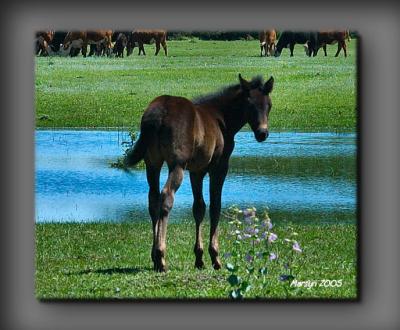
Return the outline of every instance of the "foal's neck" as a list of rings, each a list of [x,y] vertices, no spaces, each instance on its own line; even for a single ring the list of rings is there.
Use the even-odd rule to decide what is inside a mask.
[[[227,98],[220,101],[223,101],[220,103],[219,110],[222,114],[225,126],[225,130],[228,136],[234,137],[235,134],[240,131],[241,128],[245,125],[247,121],[247,117],[245,109],[245,103],[242,96],[240,92]]]

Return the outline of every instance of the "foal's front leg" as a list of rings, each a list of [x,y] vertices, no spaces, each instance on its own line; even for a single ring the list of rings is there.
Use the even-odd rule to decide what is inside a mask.
[[[191,172],[190,177],[193,195],[193,209],[192,207],[193,214],[196,224],[196,239],[194,249],[195,257],[196,255],[195,267],[200,269],[204,267],[204,263],[202,259],[203,255],[203,246],[202,237],[201,224],[204,218],[205,214],[206,206],[203,197],[202,189],[203,187],[203,180],[206,173],[195,173]]]
[[[221,201],[222,189],[223,185],[228,169],[228,163],[224,164],[221,164],[217,170],[210,171],[210,213],[210,235],[209,252],[211,259],[213,267],[217,270],[221,268],[221,263],[218,255],[219,251],[218,236],[218,225],[220,216],[221,206]]]
[[[154,263],[154,270],[162,272],[166,271],[166,263],[165,259],[166,251],[166,239],[167,225],[168,217],[173,205],[175,192],[179,189],[183,179],[183,167],[177,165],[169,168],[169,175],[166,183],[161,193],[160,198],[160,209],[159,218],[154,225],[155,238],[154,251],[154,255],[153,259]]]

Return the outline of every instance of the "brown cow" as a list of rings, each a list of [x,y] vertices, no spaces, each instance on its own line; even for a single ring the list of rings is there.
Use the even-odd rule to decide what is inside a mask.
[[[94,44],[99,47],[105,46],[106,52],[108,56],[111,52],[112,43],[111,45],[112,31],[110,30],[96,30],[94,31],[76,31],[68,32],[67,36],[65,37],[63,45],[63,49],[66,50],[71,47],[73,48],[82,49],[82,55],[86,58],[87,49],[87,45],[90,44],[90,45]]]
[[[50,30],[51,31],[40,31],[36,32],[35,53],[37,55],[45,56],[49,55],[48,51],[47,50],[49,45],[52,41],[54,37],[54,31]]]
[[[338,43],[338,48],[335,57],[339,55],[341,49],[343,49],[344,55],[347,58],[347,51],[346,40],[349,41],[351,40],[349,30],[343,31],[318,31],[316,39],[314,42],[308,41],[305,47],[305,51],[310,57],[311,55],[316,56],[318,52],[318,50],[322,47],[324,51],[324,55],[327,56],[326,47],[327,44],[331,45],[337,43]]]
[[[139,46],[139,56],[141,52],[145,55],[145,51],[143,45],[146,44],[152,44],[155,42],[156,46],[156,50],[155,55],[159,55],[158,54],[160,50],[160,44],[163,48],[166,56],[167,56],[167,46],[166,42],[167,32],[164,30],[154,30],[156,29],[149,30],[141,29],[137,29],[132,32],[129,39],[127,47],[127,56],[131,55],[135,46]]]
[[[263,56],[263,48],[264,50],[264,56],[273,56],[275,51],[276,32],[273,28],[272,30],[264,30],[259,33],[259,37],[260,43],[261,52],[260,56]]]

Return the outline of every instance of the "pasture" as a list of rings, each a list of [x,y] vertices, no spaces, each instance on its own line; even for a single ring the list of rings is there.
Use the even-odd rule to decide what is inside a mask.
[[[113,224],[36,224],[36,297],[40,299],[161,299],[228,299],[229,284],[226,279],[230,273],[225,269],[218,271],[212,269],[209,254],[205,254],[206,269],[198,270],[194,268],[194,256],[192,252],[194,241],[194,220],[188,218],[179,224],[170,224],[167,234],[169,271],[165,273],[154,273],[149,253],[151,245],[151,228],[150,222]],[[304,258],[302,267],[296,273],[297,280],[342,280],[341,288],[324,286],[309,288],[298,288],[288,293],[285,289],[287,283],[279,281],[279,272],[271,267],[268,282],[268,288],[263,292],[251,289],[247,298],[253,299],[259,296],[268,299],[353,299],[357,297],[356,280],[356,229],[350,225],[310,226],[296,224],[295,228],[299,235],[299,241],[303,247]],[[233,247],[227,239],[227,224],[221,220],[220,251],[229,251]],[[277,230],[278,236],[284,235],[286,224],[281,224]],[[206,221],[203,232],[208,233],[209,226]],[[224,263],[230,261],[223,258]]]
[[[158,95],[166,94],[182,96],[189,98],[214,91],[224,86],[238,83],[238,72],[248,79],[255,75],[262,74],[266,79],[271,75],[276,79],[273,94],[273,108],[270,118],[270,130],[343,131],[354,131],[356,119],[356,39],[349,42],[349,56],[345,59],[342,54],[335,58],[336,46],[328,46],[328,56],[324,57],[321,52],[316,58],[306,57],[302,45],[295,45],[294,57],[290,58],[288,49],[284,49],[280,58],[260,57],[259,41],[202,41],[194,39],[181,41],[172,41],[168,42],[169,54],[168,58],[161,54],[154,56],[154,47],[146,45],[147,56],[137,56],[137,47],[133,56],[120,58],[93,57],[84,59],[81,55],[74,58],[52,57],[36,58],[35,101],[37,127],[121,127],[137,129],[143,112],[151,100]]]
[[[341,54],[335,58],[336,46],[328,46],[328,56],[324,57],[322,51],[314,58],[307,57],[301,45],[295,46],[294,57],[289,57],[289,49],[284,49],[280,58],[260,57],[259,41],[203,41],[196,39],[187,39],[179,41],[168,41],[168,58],[162,53],[154,57],[154,46],[145,45],[147,56],[137,56],[137,47],[132,56],[121,58],[93,57],[35,57],[35,116],[37,129],[90,129],[107,128],[118,130],[138,130],[142,113],[153,98],[163,94],[177,95],[191,98],[238,82],[238,72],[248,79],[261,73],[266,80],[271,75],[276,79],[272,96],[273,107],[269,120],[270,132],[356,132],[356,103],[357,89],[356,38],[348,44],[348,58]],[[167,258],[169,270],[164,274],[153,273],[150,252],[152,240],[150,218],[140,213],[130,220],[83,223],[79,217],[68,223],[35,223],[36,254],[35,293],[38,299],[198,299],[226,299],[231,288],[228,282],[230,271],[224,267],[219,271],[212,270],[209,254],[204,253],[206,269],[195,270],[193,249],[195,234],[194,221],[190,214],[172,210],[172,217],[178,213],[180,217],[169,224],[167,237],[168,247]],[[292,271],[298,281],[342,280],[340,287],[328,286],[288,288],[288,283],[279,279],[288,270],[283,260],[279,267],[267,266],[267,286],[262,290],[250,288],[245,298],[288,299],[355,299],[357,295],[357,233],[355,209],[345,211],[339,208],[329,214],[323,210],[291,208],[290,212],[273,209],[269,210],[276,234],[283,239],[292,228],[303,250],[301,255],[296,256],[299,263]],[[343,182],[355,187],[357,174],[355,155],[340,158],[312,156],[269,158],[243,156],[232,159],[230,173],[248,173],[257,172],[263,180],[270,175],[284,180],[289,187],[294,177],[303,182],[303,176],[319,182]],[[220,255],[234,251],[237,245],[229,239],[229,226],[225,210],[220,222]],[[209,220],[207,216],[204,223],[204,241],[207,248],[209,234]],[[231,261],[228,257],[221,260],[225,266]]]

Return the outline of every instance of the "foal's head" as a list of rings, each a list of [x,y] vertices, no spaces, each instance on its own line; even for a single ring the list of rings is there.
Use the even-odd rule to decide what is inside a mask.
[[[274,80],[272,76],[270,78],[267,82],[263,83],[262,78],[258,77],[254,78],[250,81],[247,81],[239,74],[240,85],[244,95],[246,97],[245,104],[245,110],[247,121],[254,133],[256,140],[259,142],[265,141],[269,134],[268,129],[268,118],[272,105],[270,94],[273,88]]]

